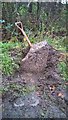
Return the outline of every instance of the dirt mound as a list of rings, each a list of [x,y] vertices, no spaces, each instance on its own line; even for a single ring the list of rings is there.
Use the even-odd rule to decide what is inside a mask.
[[[56,66],[57,64],[59,55],[60,55],[58,51],[54,49],[44,41],[45,42],[38,43],[33,46],[29,51],[23,60],[22,59],[21,68],[19,72],[13,77],[9,78],[3,78],[3,84],[5,83],[6,86],[10,86],[8,91],[6,94],[7,98],[6,96],[3,100],[3,118],[34,118],[38,117],[49,118],[66,118],[66,106],[64,98],[65,93],[64,82],[60,76],[59,72]],[[59,94],[63,95],[62,97],[57,95],[61,95]]]
[[[43,72],[46,68],[48,63],[50,67],[51,65],[52,67],[52,63],[54,65],[56,63],[57,57],[56,52],[52,47],[48,45],[46,41],[44,41],[33,45],[30,49],[30,50],[27,54],[23,60],[22,58],[21,67],[22,71],[31,72],[36,72],[34,73],[41,72]]]

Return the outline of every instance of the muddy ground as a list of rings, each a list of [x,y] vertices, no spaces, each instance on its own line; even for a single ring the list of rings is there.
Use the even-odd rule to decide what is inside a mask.
[[[44,73],[31,73],[27,72],[27,73],[23,71],[23,73],[21,70],[17,71],[14,75],[9,77],[3,76],[2,81],[3,81],[3,85],[5,89],[6,92],[2,95],[2,117],[5,118],[67,118],[67,113],[66,92],[66,87],[65,82],[61,76],[59,71],[57,67],[56,68],[56,64],[54,65],[50,63],[52,62],[48,62],[52,60],[49,55],[46,69],[42,72]],[[54,55],[53,51],[52,50],[53,55]],[[53,60],[57,59],[53,56],[55,58]],[[51,55],[51,50],[50,53]]]

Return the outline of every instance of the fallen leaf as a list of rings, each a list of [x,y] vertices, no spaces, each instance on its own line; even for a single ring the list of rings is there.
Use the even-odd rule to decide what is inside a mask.
[[[57,93],[57,96],[63,98],[64,98],[64,97],[63,93],[59,92],[61,93]]]

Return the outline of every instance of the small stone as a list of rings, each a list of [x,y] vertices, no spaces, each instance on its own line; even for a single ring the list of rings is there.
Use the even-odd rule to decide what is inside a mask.
[[[23,100],[20,99],[22,98],[18,98],[16,102],[14,104],[15,107],[20,107],[24,106],[24,104]]]

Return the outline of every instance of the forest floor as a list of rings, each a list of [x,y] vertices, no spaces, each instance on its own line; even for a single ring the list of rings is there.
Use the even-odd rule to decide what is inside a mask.
[[[40,75],[38,76],[28,73],[27,73],[22,75],[20,74],[21,75],[16,75],[14,78],[10,79],[5,79],[6,83],[11,85],[10,89],[6,95],[3,100],[3,117],[6,118],[21,118],[19,117],[30,118],[28,117],[33,118],[40,117],[49,118],[47,117],[54,118],[66,118],[66,106],[65,102],[62,95],[62,97],[60,97],[60,94],[65,94],[65,89],[63,88],[64,84],[64,82],[60,80],[57,82],[58,81],[52,78],[50,78],[46,79],[45,77],[45,73],[44,75]],[[14,84],[18,86],[19,84],[19,90],[16,90],[16,88],[12,89],[12,85]],[[53,93],[50,89],[50,86],[55,87]],[[25,92],[25,94],[21,93],[19,93],[19,91],[20,89]],[[21,87],[21,86],[23,86],[22,90]],[[59,97],[58,95],[59,93]]]
[[[67,107],[65,101],[66,89],[65,82],[60,75],[59,71],[58,71],[57,67],[53,68],[54,67],[49,67],[42,73],[35,74],[31,73],[27,73],[20,71],[16,72],[14,75],[9,77],[3,76],[2,80],[6,91],[4,95],[2,97],[2,107],[3,105],[2,113],[2,117],[5,118],[36,118],[40,117],[39,118],[43,117],[44,118],[66,118],[66,113]]]

